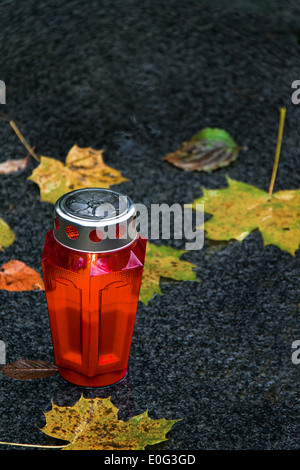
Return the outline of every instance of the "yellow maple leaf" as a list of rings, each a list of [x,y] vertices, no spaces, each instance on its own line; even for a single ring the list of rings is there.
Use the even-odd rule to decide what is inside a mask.
[[[62,447],[63,450],[144,450],[147,445],[152,445],[167,440],[166,434],[178,420],[171,420],[161,419],[153,420],[149,418],[147,410],[143,413],[130,419],[125,422],[118,419],[118,410],[111,401],[110,397],[102,399],[98,398],[90,399],[86,399],[82,395],[80,399],[74,406],[68,407],[61,407],[52,403],[52,410],[45,413],[46,421],[45,427],[41,429],[44,433],[55,438],[70,441],[67,445]]]
[[[39,185],[41,194],[41,200],[54,204],[60,196],[72,190],[88,187],[97,187],[108,188],[113,185],[119,184],[128,180],[117,170],[106,165],[103,160],[103,150],[95,150],[91,147],[83,148],[74,145],[70,150],[66,158],[65,164],[56,159],[44,156],[40,156],[40,163],[38,167],[34,169],[31,175],[28,179],[34,181]]]
[[[215,190],[203,189],[203,196],[195,200],[190,206],[196,209],[196,204],[204,204],[205,212],[212,215],[211,219],[204,223],[207,238],[218,241],[235,239],[242,242],[254,229],[259,229],[265,245],[275,245],[294,256],[300,244],[300,190],[283,190],[274,193],[270,196],[267,192],[246,183],[233,180],[227,176],[228,187]]]
[[[179,281],[184,281],[186,280],[199,282],[194,271],[193,270],[196,266],[189,262],[180,259],[182,255],[187,252],[184,250],[177,250],[168,246],[158,246],[148,242],[147,247],[146,256],[140,293],[139,300],[147,305],[150,299],[156,294],[161,294],[160,284],[160,278],[170,278]]]

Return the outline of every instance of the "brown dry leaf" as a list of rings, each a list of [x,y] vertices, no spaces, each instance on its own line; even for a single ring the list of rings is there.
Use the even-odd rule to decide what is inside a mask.
[[[19,380],[27,380],[40,379],[52,376],[57,373],[57,366],[41,360],[27,360],[22,358],[13,363],[7,364],[2,367],[1,370],[6,376]]]
[[[12,260],[0,267],[0,289],[11,291],[44,290],[44,283],[39,273],[32,269],[22,262],[17,260]]]
[[[163,159],[181,169],[188,171],[202,171],[209,172],[227,166],[237,159],[239,151],[245,147],[238,146],[229,133],[222,129],[216,128],[205,128],[200,131],[188,141],[184,141],[176,151],[168,154]]]
[[[17,171],[22,170],[27,166],[29,155],[28,156],[22,159],[18,159],[14,160],[9,159],[6,161],[2,163],[0,163],[0,174],[9,174]]]
[[[35,181],[40,186],[41,200],[54,204],[60,196],[72,190],[90,187],[95,187],[110,188],[110,186],[119,184],[129,180],[123,177],[119,171],[106,165],[103,160],[103,150],[95,150],[91,147],[85,148],[80,148],[75,144],[70,150],[66,158],[65,164],[58,160],[49,157],[41,156],[39,165],[28,179]]]

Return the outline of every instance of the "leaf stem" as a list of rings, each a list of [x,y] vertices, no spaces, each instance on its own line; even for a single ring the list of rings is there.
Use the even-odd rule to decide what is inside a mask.
[[[9,123],[23,144],[29,152],[33,157],[36,160],[40,163],[40,159],[36,153],[34,151],[29,145],[25,138],[23,136],[20,131],[16,125],[14,121],[11,120]]]
[[[67,445],[59,446],[54,446],[44,445],[46,446],[40,445],[28,444],[24,444],[9,442],[1,442],[0,440],[0,444],[7,445],[17,446],[28,447],[45,448],[60,449],[66,446]]]
[[[282,139],[284,124],[285,119],[286,109],[285,107],[281,107],[280,110],[280,119],[278,133],[276,150],[273,168],[272,175],[269,188],[269,195],[271,198],[272,194],[275,180],[277,171],[280,153],[281,147]]]

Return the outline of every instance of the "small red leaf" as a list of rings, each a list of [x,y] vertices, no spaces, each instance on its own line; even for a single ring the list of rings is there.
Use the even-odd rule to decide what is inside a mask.
[[[44,283],[39,273],[34,270],[22,262],[18,260],[12,260],[0,267],[0,289],[12,291],[44,290]]]

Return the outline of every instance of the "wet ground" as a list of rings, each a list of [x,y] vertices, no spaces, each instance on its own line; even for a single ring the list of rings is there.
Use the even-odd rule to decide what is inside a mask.
[[[300,8],[296,2],[216,2],[200,1],[182,2],[92,1],[87,4],[73,0],[66,2],[3,1],[0,6],[0,78],[7,86],[6,105],[0,105],[0,111],[15,121],[38,154],[63,160],[73,144],[105,149],[104,158],[107,164],[120,170],[130,180],[116,187],[140,203],[189,203],[201,195],[201,187],[221,188],[226,185],[225,175],[268,190],[275,152],[280,106],[286,106],[287,112],[279,167],[274,190],[299,188],[299,135],[300,107],[291,103],[292,81],[299,79],[300,33]],[[83,392],[85,397],[110,397],[120,410],[119,419],[126,419],[147,409],[151,418],[183,419],[168,434],[169,440],[154,447],[167,450],[232,449],[298,449],[300,445],[300,366],[292,363],[292,343],[300,338],[299,249],[294,257],[274,246],[264,247],[260,233],[256,230],[242,242],[213,244],[206,240],[202,250],[188,252],[183,258],[197,265],[196,271],[199,282],[162,282],[162,295],[154,297],[147,306],[139,303],[131,351],[128,377],[120,384],[104,389],[82,389],[56,376],[35,381],[17,381],[0,374],[0,440],[36,444],[48,444],[47,437],[39,430],[45,423],[43,412],[51,410],[51,400],[60,405],[73,405]],[[0,255],[0,265],[12,259],[19,259],[41,273],[41,256],[46,232],[52,227],[53,205],[40,201],[39,187],[27,178],[38,164],[32,158],[23,172],[0,177],[0,215],[16,233],[16,241]],[[7,363],[22,358],[54,361],[44,292],[15,292],[0,291],[0,340],[5,342]],[[162,161],[163,156],[206,126],[224,128],[240,144],[248,147],[230,167],[207,174],[184,172]],[[1,160],[26,157],[26,151],[6,120],[0,120]],[[184,249],[184,240],[160,240],[155,242]]]

